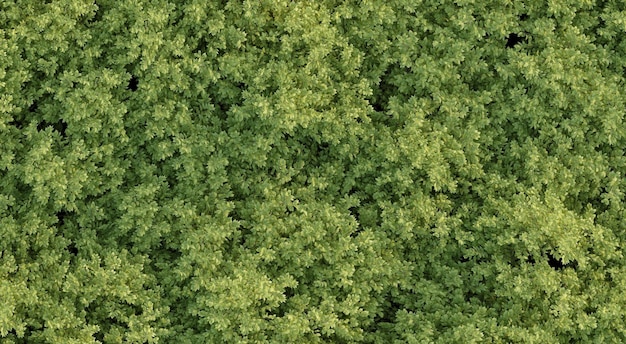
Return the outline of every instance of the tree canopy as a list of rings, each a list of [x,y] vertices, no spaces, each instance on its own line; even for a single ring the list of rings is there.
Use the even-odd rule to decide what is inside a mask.
[[[277,343],[622,343],[626,341],[626,262],[622,250],[626,235],[626,130],[625,115],[626,5],[620,1],[324,0],[316,1],[86,0],[4,0],[0,2],[0,334],[1,343]]]

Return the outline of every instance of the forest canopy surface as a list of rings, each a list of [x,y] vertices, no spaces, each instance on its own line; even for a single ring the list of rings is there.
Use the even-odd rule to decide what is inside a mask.
[[[96,0],[0,0],[0,339],[1,343],[377,343],[626,343],[626,261],[622,252],[626,236],[626,123],[626,6],[623,1],[381,0],[314,1]]]

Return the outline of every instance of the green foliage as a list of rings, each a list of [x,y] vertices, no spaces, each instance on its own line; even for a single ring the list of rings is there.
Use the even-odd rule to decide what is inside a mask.
[[[0,2],[0,340],[6,343],[625,343],[626,261],[622,251],[625,239],[626,135],[624,86],[626,10],[620,2],[594,1],[301,1],[61,0],[49,1],[9,0]]]

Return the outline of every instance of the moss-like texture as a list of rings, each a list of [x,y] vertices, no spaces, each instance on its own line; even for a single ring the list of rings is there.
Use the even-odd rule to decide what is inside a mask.
[[[530,1],[352,0],[346,1],[8,0],[0,2],[0,342],[5,343],[383,343],[626,343],[626,264],[622,251],[626,235],[626,156],[624,69],[626,65],[625,6],[618,1]]]

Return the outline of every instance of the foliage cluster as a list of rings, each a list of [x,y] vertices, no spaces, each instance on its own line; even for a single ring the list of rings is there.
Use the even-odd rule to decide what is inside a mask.
[[[0,340],[7,343],[626,343],[626,261],[621,250],[625,239],[626,142],[624,72],[626,65],[626,5],[618,1],[325,0],[315,1],[259,0],[232,1],[170,0],[2,0],[0,10]]]

